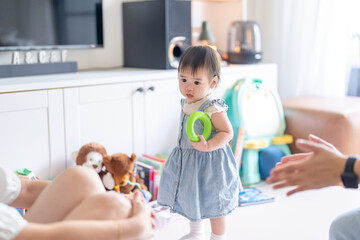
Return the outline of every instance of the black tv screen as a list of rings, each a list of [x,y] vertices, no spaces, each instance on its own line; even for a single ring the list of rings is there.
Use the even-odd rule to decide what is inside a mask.
[[[63,49],[90,48],[103,47],[103,30],[102,7],[102,0],[0,0],[0,51],[41,49]]]

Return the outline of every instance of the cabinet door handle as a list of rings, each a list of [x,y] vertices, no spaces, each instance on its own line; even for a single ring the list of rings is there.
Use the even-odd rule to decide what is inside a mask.
[[[156,87],[152,86],[148,88],[147,91],[154,91],[156,89],[154,88]]]
[[[140,92],[140,93],[144,92],[144,88],[140,87],[136,89],[136,92]]]

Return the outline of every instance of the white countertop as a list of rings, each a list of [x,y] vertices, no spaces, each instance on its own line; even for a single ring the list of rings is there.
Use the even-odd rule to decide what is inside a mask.
[[[138,81],[159,80],[173,78],[177,78],[177,69],[164,70],[146,69],[124,68],[119,68],[115,69],[105,69],[86,71],[80,71],[76,73],[41,75],[22,77],[0,78],[0,93],[16,92],[37,90],[76,87],[93,85],[117,83]],[[276,64],[270,63],[266,64],[233,65],[222,67],[222,72],[227,74],[243,72],[252,71],[258,71],[276,68]]]

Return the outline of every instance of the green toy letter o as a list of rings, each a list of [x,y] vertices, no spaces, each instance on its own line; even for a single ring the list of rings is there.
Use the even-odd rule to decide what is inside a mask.
[[[202,134],[206,140],[208,139],[211,133],[212,126],[210,118],[205,112],[200,111],[196,111],[190,115],[187,121],[186,128],[186,132],[189,138],[192,142],[199,142],[200,140],[199,136],[195,133],[194,129],[194,125],[195,121],[199,119],[203,122],[204,126],[204,130]]]

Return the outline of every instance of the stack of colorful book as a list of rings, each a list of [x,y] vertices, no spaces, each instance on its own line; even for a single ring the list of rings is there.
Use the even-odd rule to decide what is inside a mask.
[[[149,192],[153,195],[151,201],[156,200],[157,198],[158,191],[162,170],[166,160],[155,156],[145,154],[138,158],[137,165],[138,174],[144,183],[148,188]]]

